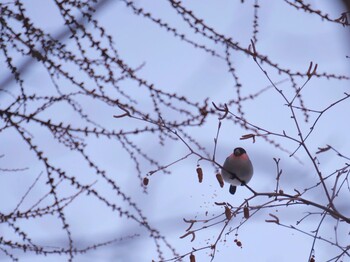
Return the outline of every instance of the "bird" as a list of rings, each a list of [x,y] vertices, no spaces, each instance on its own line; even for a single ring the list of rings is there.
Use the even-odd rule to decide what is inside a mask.
[[[229,192],[234,195],[238,186],[247,184],[251,179],[253,175],[253,166],[251,162],[245,149],[238,147],[233,150],[233,153],[228,156],[225,161],[223,165],[221,170],[221,174],[225,182],[231,183],[230,184]]]

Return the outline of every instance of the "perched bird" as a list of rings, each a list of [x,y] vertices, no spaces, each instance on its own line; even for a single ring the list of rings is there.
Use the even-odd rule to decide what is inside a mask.
[[[251,180],[253,173],[253,167],[251,162],[245,150],[245,149],[238,147],[234,149],[232,154],[227,157],[223,165],[221,172],[223,178],[226,182],[230,183],[230,187],[229,191],[231,194],[235,194],[237,186],[247,184]]]

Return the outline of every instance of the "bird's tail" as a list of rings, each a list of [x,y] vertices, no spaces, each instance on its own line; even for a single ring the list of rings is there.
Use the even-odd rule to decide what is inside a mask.
[[[232,185],[230,185],[229,191],[231,194],[235,194],[236,190],[237,187]]]

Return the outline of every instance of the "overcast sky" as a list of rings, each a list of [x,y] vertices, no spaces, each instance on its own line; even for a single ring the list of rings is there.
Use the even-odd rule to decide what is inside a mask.
[[[142,209],[152,225],[160,231],[176,249],[180,255],[191,251],[192,247],[199,248],[217,237],[223,224],[198,232],[195,242],[191,242],[189,237],[180,239],[188,225],[182,219],[205,218],[223,213],[222,207],[216,206],[213,202],[228,202],[235,207],[252,194],[245,188],[240,186],[234,196],[229,194],[227,184],[223,189],[219,187],[215,177],[216,170],[208,163],[200,162],[204,172],[204,181],[199,185],[196,174],[197,158],[191,157],[169,168],[171,174],[156,173],[150,179],[148,194],[144,193],[136,177],[135,167],[127,154],[111,142],[103,139],[89,138],[89,153],[112,177],[116,177],[118,184]],[[224,103],[236,96],[233,80],[224,61],[175,38],[157,25],[141,17],[135,15],[121,1],[107,1],[96,17],[113,38],[120,55],[133,68],[144,65],[137,73],[160,89],[171,90],[196,102],[209,97],[209,102]],[[348,43],[349,29],[334,23],[322,22],[318,16],[299,11],[282,1],[261,3],[257,49],[282,67],[306,73],[310,60],[318,64],[318,72],[327,72],[339,75],[349,75]],[[80,197],[66,209],[74,238],[79,247],[100,241],[137,234],[142,236],[124,240],[117,244],[77,257],[76,261],[150,261],[157,258],[154,244],[137,224],[117,218],[97,201],[87,197]],[[258,191],[273,191],[275,186],[276,168],[273,158],[280,158],[283,171],[280,187],[291,194],[294,188],[302,189],[312,185],[317,181],[311,162],[301,149],[296,155],[300,161],[277,149],[258,138],[256,142],[238,139],[247,132],[231,122],[223,120],[217,150],[217,160],[223,163],[234,147],[241,146],[246,149],[253,163],[255,172],[249,186]],[[235,232],[223,238],[226,242],[220,241],[214,261],[307,261],[313,239],[291,230],[266,222],[270,210],[260,212],[240,228],[238,238],[243,244],[242,249],[234,244]],[[28,187],[44,169],[24,147],[17,148],[19,138],[10,133],[2,134],[3,141],[0,153],[5,155],[0,161],[2,168],[28,167],[28,171],[12,173],[0,173],[0,192],[2,213],[8,212],[14,208]],[[252,37],[253,1],[236,2],[228,1],[193,1],[184,4],[218,32],[229,36],[247,48]],[[256,100],[246,102],[243,109],[251,122],[273,131],[296,135],[296,131],[285,103],[272,87]],[[350,108],[348,101],[328,112],[317,125],[318,129],[308,141],[310,150],[315,153],[318,147],[330,144],[340,151],[350,155],[348,133],[350,122],[346,119]],[[349,81],[312,79],[303,92],[303,98],[308,108],[320,110],[344,96],[343,92],[349,92]],[[251,94],[271,85],[252,59],[235,51],[232,55],[232,60],[243,85],[242,90],[243,95]],[[163,19],[194,40],[204,44],[224,55],[224,48],[192,33],[171,8],[167,1],[136,1],[136,5]],[[23,227],[41,245],[64,245],[66,237],[55,217],[40,220],[23,222]],[[26,3],[27,11],[37,25],[57,36],[62,31],[62,21],[51,1],[32,0]],[[170,142],[163,148],[157,142],[157,137],[138,136],[135,140],[138,145],[164,165],[172,162],[189,152],[181,142]],[[51,159],[87,183],[95,183],[96,177],[84,177],[89,168],[80,164],[81,158],[50,140],[45,140]],[[102,125],[116,130],[132,128],[138,125],[136,121],[112,118],[118,111],[104,111],[97,106],[84,105],[87,112]],[[41,66],[33,62],[25,74],[25,87],[39,93],[52,88],[52,84]],[[190,130],[192,136],[212,154],[218,122],[217,118],[211,117],[203,127]],[[277,210],[282,222],[288,225],[301,218],[307,210],[288,207]],[[327,174],[343,163],[340,158],[320,155],[321,169]],[[344,9],[333,1],[322,1],[316,8],[338,18]],[[317,246],[316,257],[323,261],[339,251],[320,242]],[[77,115],[64,112],[65,108],[50,112],[58,119],[74,123],[80,123]],[[62,261],[62,257],[40,257],[28,254],[20,257],[20,261]],[[34,200],[48,191],[44,176],[32,192]],[[94,187],[111,200],[115,197],[105,184],[98,180]],[[274,82],[285,80],[287,75],[280,74],[265,66]],[[137,90],[130,90],[131,95],[147,107],[148,103]],[[210,261],[207,250],[196,253],[197,261]],[[303,225],[303,229],[314,230],[319,221],[308,220]],[[278,141],[292,153],[297,145],[282,139]],[[16,93],[19,87],[13,81],[4,88]],[[292,94],[289,81],[279,85],[288,94]],[[44,137],[48,135],[39,128],[32,127],[33,134]],[[12,236],[6,225],[0,225],[0,234]],[[3,94],[0,98],[0,103],[4,104],[11,102],[11,97]],[[144,175],[153,169],[146,164],[141,167]],[[237,217],[232,220],[232,226],[236,226],[243,218]],[[0,82],[8,76],[0,70]],[[305,132],[310,124],[301,124]],[[311,195],[310,199],[318,199],[318,195]],[[301,85],[305,81],[300,78],[297,84]],[[164,254],[168,258],[172,257],[170,252]],[[70,39],[64,39],[69,47]],[[0,251],[0,259],[6,258]]]

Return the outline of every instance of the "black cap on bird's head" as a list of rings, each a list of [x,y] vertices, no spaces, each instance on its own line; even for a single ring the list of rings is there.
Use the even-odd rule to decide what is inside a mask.
[[[242,147],[238,147],[234,149],[233,153],[236,157],[240,156],[244,154],[246,154],[246,153],[245,149],[241,148]]]

